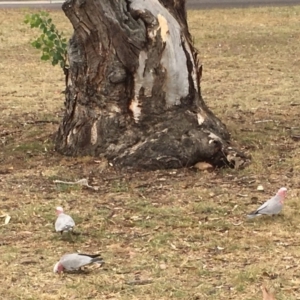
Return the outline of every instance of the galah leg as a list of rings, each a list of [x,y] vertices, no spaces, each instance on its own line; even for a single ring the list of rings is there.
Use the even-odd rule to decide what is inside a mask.
[[[68,232],[69,236],[70,237],[72,242],[74,243],[74,240],[72,235],[72,231],[69,230]]]

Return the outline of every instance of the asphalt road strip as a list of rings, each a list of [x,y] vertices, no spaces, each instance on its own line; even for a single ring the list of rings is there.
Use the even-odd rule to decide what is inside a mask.
[[[2,1],[0,0],[0,6],[3,5],[19,5],[23,6],[30,5],[43,4],[47,5],[56,4],[61,4],[65,2],[61,0],[39,1],[25,1],[27,0],[21,1]]]

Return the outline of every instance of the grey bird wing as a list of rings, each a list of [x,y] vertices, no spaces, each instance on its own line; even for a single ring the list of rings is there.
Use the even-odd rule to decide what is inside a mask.
[[[275,196],[274,196],[263,204],[256,210],[252,212],[247,216],[250,218],[252,218],[258,215],[266,214],[267,215],[272,215],[277,214],[281,211],[282,207],[282,205]]]
[[[277,214],[281,211],[283,206],[282,202],[280,202],[280,197],[276,195],[277,196],[272,197],[271,199],[267,201],[267,206],[263,208],[259,209],[259,213],[264,214],[269,214],[274,215],[272,214]]]
[[[263,214],[264,214],[263,211],[267,210],[271,200],[273,199],[270,199],[264,203],[257,209],[248,214],[248,217],[251,218],[252,218],[258,215]]]
[[[67,254],[62,257],[60,261],[60,262],[64,267],[66,270],[70,271],[79,269],[79,268],[97,261],[99,260],[100,261],[98,257],[100,255],[89,255],[74,253],[72,254]]]
[[[55,229],[57,232],[66,231],[72,230],[72,229],[75,225],[75,223],[71,216],[62,213],[62,214],[59,215],[55,223]]]

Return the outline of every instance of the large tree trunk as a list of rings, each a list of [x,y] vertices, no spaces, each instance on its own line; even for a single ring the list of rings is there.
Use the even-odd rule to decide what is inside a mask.
[[[232,159],[228,159],[228,151],[229,134],[224,124],[212,114],[203,101],[200,89],[201,67],[188,30],[184,0],[67,0],[62,8],[74,27],[74,34],[70,41],[68,54],[70,65],[66,91],[65,115],[57,135],[56,150],[67,155],[84,155],[103,156],[116,165],[138,168],[156,169],[161,168],[176,168],[190,166],[200,161],[206,161],[216,165],[232,163]]]

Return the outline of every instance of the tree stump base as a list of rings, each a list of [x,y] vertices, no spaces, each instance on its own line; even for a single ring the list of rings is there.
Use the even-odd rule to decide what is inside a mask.
[[[184,0],[88,0],[66,0],[62,6],[65,13],[73,25],[74,33],[70,41],[68,55],[70,65],[66,82],[65,114],[56,138],[56,150],[64,155],[78,156],[87,155],[105,157],[116,166],[143,169],[159,169],[188,167],[205,160],[215,166],[237,166],[238,156],[240,161],[238,165],[242,166],[249,159],[241,153],[230,148],[230,136],[225,125],[209,110],[202,99],[200,85],[202,68],[188,30]]]

